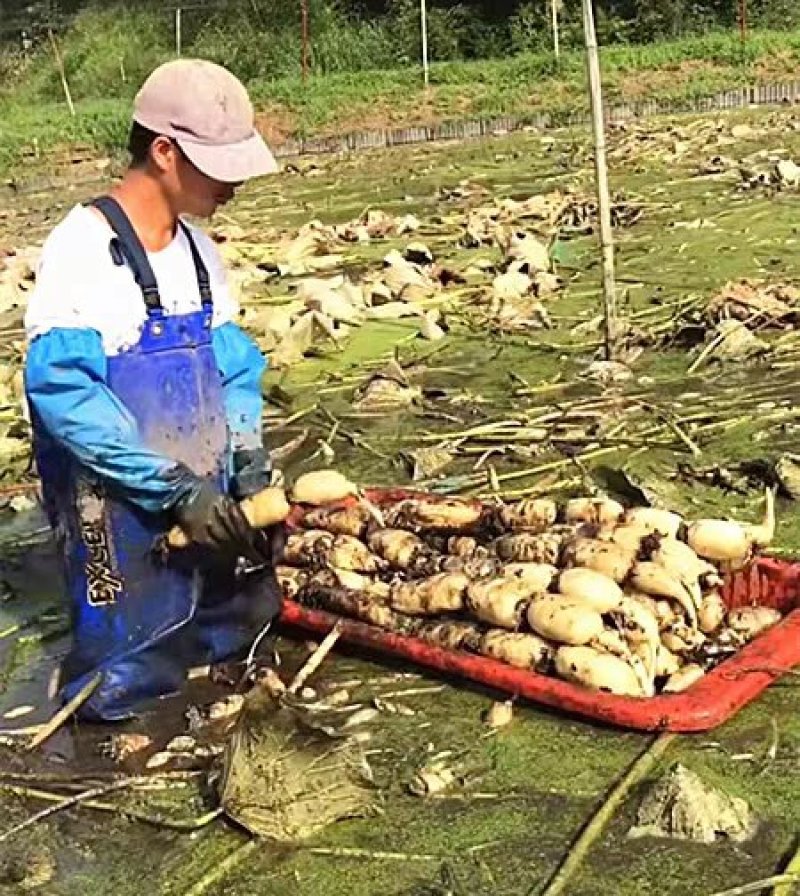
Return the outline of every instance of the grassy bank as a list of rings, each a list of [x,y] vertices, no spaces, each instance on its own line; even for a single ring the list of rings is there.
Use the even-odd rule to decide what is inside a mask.
[[[549,53],[528,53],[483,62],[446,62],[433,65],[431,88],[422,90],[420,74],[414,67],[314,75],[305,86],[297,76],[248,80],[261,112],[261,126],[276,145],[288,137],[333,134],[354,130],[437,122],[445,119],[506,114],[521,116],[541,112],[566,115],[586,108],[583,60],[580,50],[565,52],[558,64]],[[76,104],[77,116],[71,117],[58,93],[58,78],[50,58],[43,55],[34,66],[16,76],[13,87],[0,92],[0,171],[10,174],[24,157],[47,156],[56,149],[87,143],[100,153],[117,152],[124,143],[131,98],[146,70],[169,56],[166,49],[153,44],[134,70],[125,62],[133,50],[123,50],[116,30],[110,35],[94,37],[103,47],[67,36],[64,46],[67,71]],[[603,51],[606,97],[610,103],[643,100],[690,100],[744,83],[785,81],[795,77],[800,56],[800,31],[754,33],[744,58],[738,38],[724,33],[655,44],[610,46]]]

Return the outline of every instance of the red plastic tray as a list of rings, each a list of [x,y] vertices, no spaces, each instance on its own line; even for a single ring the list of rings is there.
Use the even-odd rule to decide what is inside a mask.
[[[624,728],[653,731],[695,732],[711,730],[727,720],[748,703],[760,695],[770,684],[800,662],[800,564],[762,558],[727,581],[723,593],[729,607],[756,605],[770,606],[787,614],[783,620],[681,694],[640,698],[622,697],[592,691],[556,678],[515,668],[494,660],[461,651],[451,651],[430,645],[419,639],[396,634],[360,622],[309,609],[291,601],[285,602],[281,621],[318,634],[327,633],[340,620],[343,641],[385,654],[395,656],[443,673],[460,676],[537,703]],[[375,490],[368,494],[376,503],[385,504],[407,496],[409,492]]]

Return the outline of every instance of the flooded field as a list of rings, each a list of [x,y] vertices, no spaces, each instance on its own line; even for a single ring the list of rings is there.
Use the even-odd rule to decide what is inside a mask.
[[[777,553],[791,557],[800,549],[791,454],[797,450],[800,293],[796,293],[800,175],[784,163],[800,158],[800,113],[780,112],[620,126],[611,135],[611,168],[616,200],[617,271],[624,332],[618,364],[603,364],[599,256],[595,245],[590,146],[586,132],[535,133],[471,144],[417,147],[348,159],[303,159],[276,179],[248,189],[213,225],[243,295],[243,322],[271,354],[279,332],[292,333],[267,376],[269,445],[287,474],[331,464],[363,484],[408,486],[483,497],[606,491],[626,503],[650,501],[686,514],[758,520],[766,486],[780,484]],[[187,775],[96,797],[106,808],[67,808],[4,839],[2,833],[46,806],[40,793],[101,790],[117,766],[102,747],[112,731],[65,728],[38,753],[23,755],[8,732],[0,777],[0,891],[56,894],[157,893],[178,896],[267,894],[426,896],[540,893],[607,792],[653,738],[594,725],[519,703],[511,726],[491,733],[481,718],[498,694],[343,649],[331,656],[311,683],[319,695],[346,691],[352,706],[383,707],[371,723],[367,754],[375,780],[376,806],[370,816],[339,823],[299,847],[246,847],[245,833],[212,814],[217,801],[205,775]],[[762,821],[753,840],[704,845],[628,836],[643,786],[628,798],[566,892],[703,896],[775,874],[795,848],[800,821],[798,679],[788,675],[722,729],[675,739],[660,766],[681,762],[727,792],[747,799]],[[0,714],[4,730],[39,724],[55,711],[47,691],[69,633],[51,546],[38,511],[21,502],[4,510],[0,537]],[[377,318],[364,311],[347,320],[297,296],[304,280],[345,274],[357,285],[385,280],[389,251],[409,255],[415,259],[428,250],[440,267],[414,299],[414,313]],[[8,195],[0,219],[0,249],[22,249],[41,239],[69,206],[100,188],[83,182]],[[547,246],[558,281],[515,292],[496,283],[505,254],[496,242],[473,233],[484,209],[512,233],[534,234]],[[220,698],[231,686],[197,679],[184,694],[128,728],[163,745],[186,730],[186,707]],[[407,787],[417,770],[437,755],[459,770],[457,785],[429,800],[412,795]],[[19,291],[1,309],[5,382],[19,366]],[[369,209],[408,222],[408,232],[338,237],[323,229],[369,219]],[[299,633],[280,633],[266,646],[294,670],[310,651]],[[26,480],[25,459],[11,453],[0,488],[8,505]],[[11,389],[0,419],[14,450],[26,432]],[[322,222],[311,251],[297,252],[297,232],[315,218]],[[290,329],[310,308],[319,310],[310,332]],[[548,209],[524,207],[536,195],[551,197]]]

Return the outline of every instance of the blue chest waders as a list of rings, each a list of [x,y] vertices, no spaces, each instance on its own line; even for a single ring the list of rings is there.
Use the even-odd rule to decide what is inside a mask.
[[[152,552],[155,540],[173,524],[166,515],[146,513],[124,500],[109,483],[84,468],[38,424],[34,413],[36,456],[48,512],[59,543],[72,610],[74,643],[62,667],[62,698],[71,698],[98,670],[104,674],[100,685],[83,709],[83,717],[106,720],[128,719],[142,701],[179,691],[191,663],[220,661],[245,648],[276,609],[263,603],[263,590],[239,583],[231,566],[216,567],[205,558],[203,569],[190,552],[168,564]],[[148,315],[137,344],[109,359],[107,385],[136,419],[141,440],[149,447],[189,467],[195,474],[215,479],[223,491],[228,487],[229,449],[222,380],[213,351],[211,333],[213,306],[208,274],[190,233],[184,228],[192,253],[202,305],[201,310],[183,315],[165,316],[155,278],[143,247],[121,208],[110,198],[95,201],[117,235],[110,245],[115,262],[128,264],[142,292]]]

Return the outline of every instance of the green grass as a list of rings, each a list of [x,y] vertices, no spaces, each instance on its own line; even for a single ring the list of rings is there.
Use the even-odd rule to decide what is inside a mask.
[[[557,118],[587,109],[583,53],[568,50],[557,65],[550,53],[529,53],[481,62],[443,62],[432,66],[432,88],[424,92],[419,71],[414,67],[367,71],[343,71],[314,75],[305,87],[295,74],[271,79],[260,71],[247,81],[256,102],[263,112],[263,122],[275,124],[275,138],[321,135],[365,128],[406,125],[456,118],[502,115],[527,116],[546,112]],[[0,173],[11,172],[24,156],[47,155],[57,148],[89,143],[100,153],[119,152],[124,145],[131,100],[137,84],[154,65],[170,56],[155,24],[133,37],[135,20],[123,15],[94,29],[78,28],[65,39],[64,50],[68,75],[77,110],[75,119],[68,114],[52,59],[44,54],[7,81],[0,94]],[[645,45],[614,45],[602,52],[606,97],[609,102],[649,99],[680,101],[706,96],[726,88],[759,80],[794,79],[800,54],[800,32],[763,32],[752,34],[745,59],[737,37],[722,33]],[[234,55],[227,61],[242,77],[250,67]],[[209,44],[207,56],[216,56]]]

